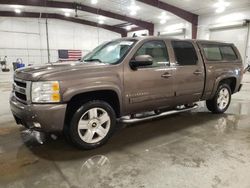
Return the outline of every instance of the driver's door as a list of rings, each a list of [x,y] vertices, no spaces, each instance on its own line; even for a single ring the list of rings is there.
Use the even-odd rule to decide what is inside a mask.
[[[148,66],[138,67],[137,70],[132,70],[128,63],[126,66],[125,64],[124,73],[125,107],[127,112],[131,113],[144,112],[142,111],[154,110],[169,106],[174,96],[173,83],[173,72],[174,70],[170,68],[170,64],[169,59],[168,52],[165,41],[161,40],[155,40],[153,41],[148,41],[144,42],[136,52],[131,60],[135,59],[136,56],[143,55],[148,55],[152,56],[153,60],[153,64]]]

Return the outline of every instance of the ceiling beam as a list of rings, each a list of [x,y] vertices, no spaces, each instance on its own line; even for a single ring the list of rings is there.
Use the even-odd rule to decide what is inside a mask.
[[[192,37],[194,40],[197,36],[198,17],[199,16],[195,14],[185,10],[169,4],[161,1],[159,0],[137,0],[137,1],[154,7],[159,8],[172,13],[177,16],[191,23],[192,25]]]
[[[28,12],[22,12],[19,14],[14,13],[16,12],[6,11],[0,11],[0,16],[3,17],[16,17],[35,18],[44,18],[57,19],[72,22],[85,25],[101,28],[114,32],[121,34],[123,37],[127,35],[127,31],[124,29],[108,25],[104,24],[98,24],[98,23],[86,20],[69,17],[65,17],[65,16],[58,14],[50,13],[46,13]]]
[[[0,0],[0,4],[22,5],[25,6],[37,6],[42,7],[59,8],[76,9],[78,10],[87,12],[100,15],[111,18],[128,22],[144,28],[148,30],[152,33],[154,28],[154,24],[150,22],[145,21],[133,18],[127,16],[96,8],[81,4],[77,3],[67,2],[56,1],[46,0]]]

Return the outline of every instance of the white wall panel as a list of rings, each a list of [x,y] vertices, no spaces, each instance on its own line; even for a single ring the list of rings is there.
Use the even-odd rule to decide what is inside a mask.
[[[247,38],[247,27],[236,28],[232,29],[227,29],[215,31],[210,31],[209,28],[211,25],[220,24],[229,24],[233,22],[242,20],[246,19],[250,19],[250,7],[240,9],[236,9],[232,11],[221,14],[213,14],[201,16],[199,17],[198,38],[199,39],[208,39],[206,40],[212,39],[229,42],[233,43],[238,47],[241,54],[245,60],[245,63],[250,63],[250,50],[246,50],[246,46],[250,46],[250,40],[248,40],[248,44],[246,44]],[[246,54],[245,51],[249,51]],[[248,38],[250,37],[249,35]]]
[[[12,63],[14,61],[18,58],[22,58],[26,64],[39,64],[48,62],[47,51],[46,30],[45,19],[23,18],[10,18],[0,17],[0,58],[3,58],[6,54],[8,57],[8,63]],[[104,41],[106,41],[122,37],[118,34],[113,32],[98,28],[73,23],[59,20],[53,20],[48,21],[49,40],[51,61],[58,61],[58,49],[69,49],[82,50],[83,54],[84,55],[90,51],[98,45]]]

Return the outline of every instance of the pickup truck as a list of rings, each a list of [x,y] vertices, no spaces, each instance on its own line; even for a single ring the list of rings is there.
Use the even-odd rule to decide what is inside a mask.
[[[78,62],[62,62],[18,69],[14,75],[13,91],[10,98],[10,106],[16,122],[28,128],[44,132],[64,132],[75,145],[83,149],[92,149],[102,145],[110,138],[116,127],[118,121],[132,123],[161,116],[193,109],[197,101],[206,101],[207,107],[212,113],[224,113],[229,107],[232,94],[240,91],[244,68],[238,49],[232,44],[199,40],[182,40],[157,37],[139,37],[137,38],[123,38],[111,41],[101,45],[85,56]]]

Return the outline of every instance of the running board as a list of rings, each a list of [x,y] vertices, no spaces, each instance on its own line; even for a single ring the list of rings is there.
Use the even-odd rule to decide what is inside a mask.
[[[164,112],[160,114],[153,115],[140,118],[130,118],[122,117],[118,120],[122,123],[130,124],[135,123],[141,122],[144,121],[153,119],[162,117],[166,116],[180,113],[190,111],[198,108],[198,106],[196,103],[193,107],[177,110],[175,110]]]

